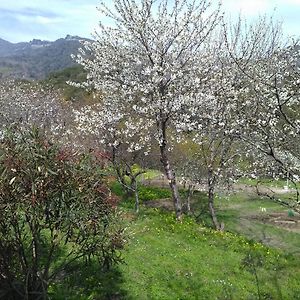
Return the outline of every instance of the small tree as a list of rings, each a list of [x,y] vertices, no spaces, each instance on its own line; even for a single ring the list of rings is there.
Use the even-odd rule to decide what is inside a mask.
[[[48,142],[38,130],[26,132],[16,130],[6,134],[0,145],[0,285],[0,295],[6,299],[46,299],[48,286],[69,266],[76,262],[84,259],[88,261],[93,257],[97,259],[101,265],[107,267],[112,263],[119,261],[118,249],[122,248],[123,242],[122,229],[117,220],[115,205],[115,200],[106,186],[101,170],[95,163],[85,156],[79,156],[65,150],[59,149],[54,145]]]
[[[135,136],[137,130],[135,122],[134,126],[129,126],[129,122],[133,118],[120,111],[119,114],[110,114],[111,110],[106,108],[104,104],[100,103],[89,106],[85,106],[79,110],[74,111],[75,121],[78,130],[85,135],[93,138],[102,149],[107,152],[106,157],[111,163],[116,175],[118,181],[121,185],[124,191],[129,195],[134,193],[135,199],[135,209],[137,213],[139,210],[139,199],[137,178],[146,171],[142,168],[136,169],[135,164],[142,161],[141,157],[145,156],[144,153],[143,148]]]
[[[181,142],[174,146],[174,150],[172,154],[172,159],[175,166],[175,170],[180,178],[184,189],[187,189],[187,194],[184,205],[188,214],[193,213],[192,205],[191,200],[195,190],[199,189],[205,184],[206,180],[206,175],[201,157],[199,157],[199,146],[187,135]]]
[[[194,108],[197,112],[194,117],[187,122],[183,123],[181,129],[186,135],[193,150],[186,154],[191,157],[185,158],[188,163],[185,177],[195,184],[204,184],[207,188],[208,202],[208,207],[214,227],[219,231],[224,227],[218,222],[215,207],[215,196],[216,188],[226,184],[228,185],[233,182],[239,172],[239,167],[238,160],[240,156],[240,151],[241,141],[237,142],[235,135],[236,127],[235,99],[231,85],[227,82],[230,77],[230,67],[220,66],[220,70],[224,71],[214,78],[219,83],[218,87],[210,97],[210,101]]]

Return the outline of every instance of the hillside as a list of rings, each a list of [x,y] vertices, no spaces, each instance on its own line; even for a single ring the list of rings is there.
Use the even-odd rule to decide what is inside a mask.
[[[221,232],[215,231],[187,216],[180,222],[176,222],[174,215],[161,205],[157,208],[149,207],[148,202],[161,204],[166,200],[165,196],[170,194],[169,190],[156,187],[141,186],[140,195],[143,204],[139,215],[134,214],[132,210],[134,199],[123,199],[120,204],[123,214],[128,236],[128,243],[123,253],[124,263],[119,265],[107,272],[100,273],[96,261],[93,265],[86,267],[83,262],[75,268],[68,270],[68,276],[63,280],[52,285],[50,289],[51,299],[164,299],[168,300],[179,299],[234,299],[299,299],[299,259],[298,255],[299,243],[298,234],[286,231],[286,229],[270,225],[273,231],[267,230],[268,236],[277,231],[272,237],[285,235],[285,244],[283,248],[271,247],[265,243],[261,243],[258,236],[252,239],[242,229],[240,235],[236,230]],[[239,193],[232,198],[234,204],[252,207],[252,212],[262,205],[260,199],[243,199],[243,193]],[[220,217],[228,224],[227,214],[231,214],[231,221],[240,222],[240,216],[232,216],[232,208],[226,208],[222,202],[230,202],[223,199],[218,204]],[[200,192],[193,195],[196,202],[205,202],[205,194]],[[271,210],[282,210],[282,207],[271,202],[263,202]],[[120,185],[114,184],[112,190],[121,197],[123,196]],[[254,221],[252,227],[260,232]],[[236,207],[234,213],[239,212]]]
[[[71,53],[76,53],[81,44],[80,41],[85,40],[77,36],[72,36],[68,35],[65,37],[52,42],[35,39],[29,42],[11,43],[0,38],[0,78],[12,78],[35,79],[42,79],[51,73],[69,67],[74,66],[75,64],[71,57]]]

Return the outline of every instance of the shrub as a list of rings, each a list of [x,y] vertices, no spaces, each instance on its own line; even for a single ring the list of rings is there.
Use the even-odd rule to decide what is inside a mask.
[[[165,198],[169,198],[171,197],[171,193],[169,189],[156,187],[142,186],[140,186],[139,189],[139,196],[142,202],[143,201],[156,200]]]
[[[81,260],[88,262],[93,258],[97,259],[102,266],[108,267],[113,263],[119,261],[119,251],[124,243],[123,232],[115,206],[115,200],[106,186],[102,169],[88,156],[75,154],[69,151],[60,149],[46,140],[39,130],[35,129],[26,132],[16,131],[8,131],[0,143],[0,298],[9,299],[46,299],[48,286],[71,265]]]

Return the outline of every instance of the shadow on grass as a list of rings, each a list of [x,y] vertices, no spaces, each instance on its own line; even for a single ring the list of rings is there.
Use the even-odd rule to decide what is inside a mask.
[[[105,299],[109,300],[130,299],[127,295],[126,291],[122,288],[123,278],[121,273],[116,266],[105,272],[96,262],[90,265],[78,264],[69,269],[63,274],[58,282],[49,288],[49,298],[55,300],[61,300],[65,299],[74,300],[80,299],[99,300]]]

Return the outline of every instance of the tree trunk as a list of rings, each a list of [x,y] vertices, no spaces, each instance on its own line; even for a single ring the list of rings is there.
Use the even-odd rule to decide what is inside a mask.
[[[168,180],[172,195],[174,206],[176,216],[177,220],[180,220],[181,218],[182,213],[181,204],[180,198],[176,182],[175,174],[170,165],[169,160],[167,154],[166,147],[165,143],[160,146],[161,159],[165,172],[166,176]]]
[[[124,190],[124,192],[128,193],[129,191],[129,190],[127,186],[124,173],[122,169],[122,166],[118,166],[115,162],[114,166],[115,170],[116,171],[118,180],[121,185],[123,190]]]
[[[125,176],[124,168],[121,163],[117,161],[117,148],[113,146],[111,149],[111,162],[116,173],[118,181],[119,181],[124,192],[128,194],[129,190],[126,183]]]
[[[131,185],[134,190],[135,198],[135,209],[136,213],[139,213],[139,197],[138,192],[137,181],[135,177],[132,177],[132,183]]]
[[[172,194],[172,195],[176,217],[177,220],[180,220],[182,215],[182,210],[180,198],[176,182],[175,171],[171,168],[168,156],[167,143],[167,135],[166,131],[168,119],[168,117],[164,116],[162,110],[157,121],[157,128],[159,132],[159,145],[161,158],[160,159],[163,165],[165,172]]]
[[[192,194],[193,196],[194,189],[193,185],[189,184],[188,189],[187,204],[187,213],[189,214],[191,211],[191,205],[190,205]]]
[[[214,204],[214,194],[215,182],[213,176],[213,172],[210,170],[209,169],[208,176],[208,205],[212,221],[216,230],[220,230],[223,228],[221,228],[216,215]]]

